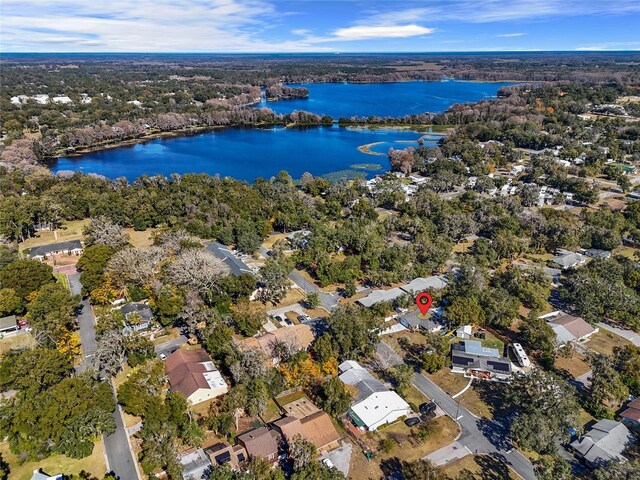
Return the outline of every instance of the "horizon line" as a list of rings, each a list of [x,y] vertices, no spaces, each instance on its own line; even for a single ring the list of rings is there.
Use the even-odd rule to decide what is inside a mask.
[[[526,50],[461,50],[439,51],[380,51],[376,52],[368,51],[339,51],[327,52],[305,51],[293,52],[289,51],[257,52],[246,51],[238,52],[200,51],[177,51],[165,52],[143,51],[28,51],[5,51],[0,53],[0,57],[7,54],[13,55],[22,54],[147,54],[156,55],[179,54],[188,54],[193,55],[198,54],[221,55],[297,55],[351,55],[355,54],[362,55],[380,55],[397,54],[414,55],[418,54],[422,55],[429,54],[477,54],[508,53],[512,54],[527,53],[571,53],[575,54],[594,53],[640,53],[640,48],[635,49],[596,49],[590,50],[584,49],[562,50],[542,50],[538,49]]]

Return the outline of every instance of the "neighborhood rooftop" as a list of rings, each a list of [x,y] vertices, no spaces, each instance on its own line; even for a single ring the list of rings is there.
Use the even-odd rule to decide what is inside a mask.
[[[77,250],[82,250],[82,245],[80,240],[72,240],[68,241],[45,245],[33,247],[29,250],[30,257],[46,256],[52,253],[59,252]]]
[[[212,242],[207,248],[212,253],[221,260],[228,267],[231,274],[235,276],[238,276],[242,274],[254,274],[253,270],[233,254],[230,248],[217,242]]]

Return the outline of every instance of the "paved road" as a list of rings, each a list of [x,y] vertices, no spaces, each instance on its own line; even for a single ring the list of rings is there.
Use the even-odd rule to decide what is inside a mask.
[[[494,458],[502,460],[510,466],[522,477],[526,480],[536,480],[532,465],[522,454],[515,449],[507,437],[507,424],[498,420],[476,419],[465,407],[460,405],[448,395],[433,382],[421,374],[415,374],[414,379],[414,384],[421,392],[434,401],[449,415],[458,421],[461,428],[461,435],[458,442],[475,454],[489,454]]]
[[[188,338],[182,335],[177,338],[157,345],[153,348],[157,356],[163,354],[168,356],[170,353],[181,345],[187,342]]]
[[[121,408],[118,404],[114,413],[114,417],[116,424],[116,431],[111,435],[104,438],[104,445],[108,460],[110,470],[115,473],[119,480],[135,480],[139,479],[137,468],[131,450],[121,412]],[[115,391],[112,384],[114,398],[117,402]]]
[[[461,435],[456,441],[473,453],[488,454],[507,463],[521,476],[526,480],[532,480],[536,479],[531,463],[515,449],[507,437],[507,424],[498,420],[478,419],[464,407],[460,405],[432,381],[421,374],[415,374],[413,380],[415,386],[430,399],[434,401],[451,417],[457,420],[461,428]],[[396,365],[403,362],[403,358],[384,342],[380,342],[375,349],[379,359],[389,366]]]
[[[337,307],[339,296],[337,292],[327,293],[328,292],[323,292],[314,284],[303,277],[300,273],[294,270],[289,275],[289,279],[292,281],[307,293],[317,293],[319,297],[321,306],[326,310],[330,312]]]
[[[616,334],[628,340],[633,344],[638,347],[640,347],[640,333],[629,330],[622,329],[605,323],[597,323],[598,327]]]
[[[77,368],[78,371],[83,371],[93,366],[92,359],[97,349],[97,344],[95,334],[95,319],[90,305],[88,299],[82,299],[80,306],[80,312],[77,317],[84,358],[82,362]],[[68,276],[72,294],[77,295],[81,295],[82,286],[79,280],[80,276],[79,272]]]
[[[104,437],[104,445],[110,470],[114,472],[120,480],[137,480],[139,477],[133,457],[130,449],[126,432],[119,405],[116,404],[116,408],[113,414],[116,425],[116,430],[112,435]],[[93,367],[92,357],[96,350],[97,346],[95,335],[95,319],[90,304],[86,298],[81,303],[82,309],[78,316],[78,321],[84,356],[83,362],[77,368],[78,372]],[[70,287],[73,294],[80,294],[82,286],[79,279],[80,275],[76,273],[69,276]],[[116,393],[112,383],[113,396],[117,403]]]

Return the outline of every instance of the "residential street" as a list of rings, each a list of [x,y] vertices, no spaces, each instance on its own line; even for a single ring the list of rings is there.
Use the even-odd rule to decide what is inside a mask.
[[[507,424],[498,420],[478,419],[462,405],[460,405],[432,381],[421,374],[415,374],[413,380],[414,386],[430,399],[434,401],[452,418],[457,420],[461,429],[461,434],[457,441],[460,445],[467,448],[471,453],[488,454],[507,463],[521,476],[526,480],[536,480],[531,463],[519,452],[515,449],[507,437]],[[402,358],[390,347],[385,342],[380,342],[377,347],[377,356],[388,366],[404,363]]]
[[[119,405],[117,405],[113,414],[116,425],[116,430],[112,435],[104,437],[104,445],[110,470],[114,472],[120,480],[133,480],[139,478],[130,448]],[[81,303],[82,309],[78,317],[78,321],[84,357],[83,362],[76,368],[79,372],[92,367],[91,359],[96,350],[97,346],[95,335],[95,321],[91,307],[87,299],[83,299]],[[68,276],[70,285],[73,294],[80,294],[82,287],[79,280],[80,275],[76,273]],[[114,399],[116,398],[116,393],[112,383]]]
[[[318,293],[321,305],[326,311],[330,312],[337,307],[339,296],[337,292],[329,293],[323,292],[314,284],[305,279],[300,273],[295,270],[289,273],[289,279],[292,281],[307,293]]]

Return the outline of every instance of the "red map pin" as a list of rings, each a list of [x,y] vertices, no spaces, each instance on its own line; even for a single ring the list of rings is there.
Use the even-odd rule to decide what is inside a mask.
[[[433,300],[430,294],[426,292],[422,292],[415,297],[415,301],[422,315],[425,315],[429,309],[431,305]]]

